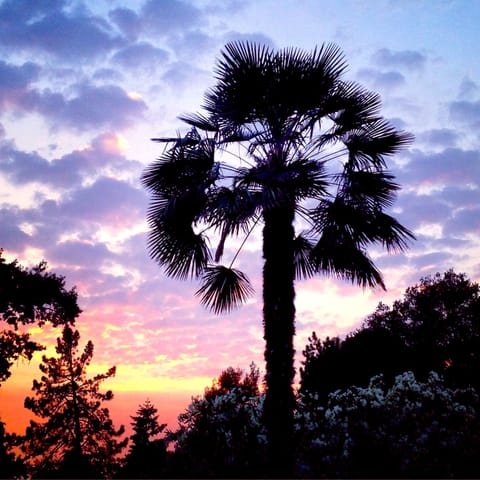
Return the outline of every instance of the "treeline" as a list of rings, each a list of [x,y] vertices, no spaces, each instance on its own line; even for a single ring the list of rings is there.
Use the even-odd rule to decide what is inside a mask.
[[[480,442],[480,288],[464,275],[450,271],[422,279],[391,306],[380,304],[359,329],[346,336],[321,339],[313,332],[304,350],[295,410],[296,475],[303,478],[416,477],[479,477]],[[101,392],[101,383],[115,374],[115,367],[90,378],[87,373],[95,348],[89,340],[81,350],[75,322],[80,314],[75,290],[66,290],[64,278],[47,271],[44,263],[32,269],[25,269],[16,262],[8,263],[0,256],[0,382],[6,381],[17,358],[29,358],[42,348],[21,326],[52,324],[63,329],[56,346],[56,356],[42,358],[40,379],[34,380],[31,395],[25,399],[25,407],[36,415],[23,435],[10,434],[0,420],[0,477],[8,478],[30,475],[36,478],[118,478],[259,477],[268,475],[266,464],[266,432],[263,420],[264,388],[259,369],[253,363],[247,371],[229,366],[179,415],[177,428],[170,431],[160,422],[157,408],[147,399],[131,416],[132,435],[127,438],[123,426],[115,427],[105,406],[113,397],[113,392]]]

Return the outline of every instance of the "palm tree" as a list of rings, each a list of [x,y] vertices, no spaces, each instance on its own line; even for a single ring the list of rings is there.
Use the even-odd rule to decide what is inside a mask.
[[[250,282],[244,273],[233,267],[238,251],[227,266],[219,264],[227,237],[242,237],[244,243],[255,227],[263,226],[263,317],[266,369],[265,418],[271,475],[293,474],[294,347],[295,321],[295,280],[323,273],[352,281],[364,287],[385,286],[381,274],[367,254],[368,245],[380,243],[389,250],[404,250],[413,234],[384,211],[393,204],[398,187],[386,165],[386,157],[393,155],[412,141],[412,135],[398,131],[379,115],[380,97],[353,82],[342,80],[347,64],[338,46],[329,43],[308,53],[294,48],[277,51],[250,42],[233,42],[226,45],[217,63],[215,86],[206,92],[202,113],[179,117],[191,128],[184,137],[153,139],[167,144],[163,154],[143,174],[142,183],[152,193],[148,217],[150,228],[148,246],[151,257],[164,267],[167,275],[178,279],[202,278],[198,294],[203,304],[217,314],[228,311],[245,301],[252,293]],[[209,250],[209,238],[219,242],[215,252]]]

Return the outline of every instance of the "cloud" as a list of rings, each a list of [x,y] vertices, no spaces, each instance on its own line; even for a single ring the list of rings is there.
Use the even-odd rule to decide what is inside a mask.
[[[19,212],[17,208],[9,208],[5,207],[0,209],[0,221],[1,229],[0,248],[9,250],[23,251],[27,246],[29,244],[30,238],[19,226],[17,220]]]
[[[421,186],[440,186],[451,185],[480,184],[480,153],[476,150],[464,150],[457,148],[449,148],[437,153],[428,153],[418,150],[414,150],[408,153],[410,160],[408,164],[403,168],[398,170],[397,175],[400,184],[411,188]]]
[[[245,41],[262,44],[272,48],[276,48],[275,43],[272,38],[268,36],[261,32],[242,33],[237,31],[232,30],[223,35],[223,40],[225,44],[229,42],[236,41]]]
[[[205,19],[203,11],[188,2],[177,0],[147,0],[141,9],[140,17],[143,27],[152,35],[161,37],[174,34],[180,31],[186,31],[204,24]]]
[[[35,152],[24,152],[16,149],[11,143],[6,143],[0,146],[0,164],[4,172],[8,175],[10,179],[19,184],[25,184],[33,182],[43,183],[47,185],[66,188],[78,184],[82,178],[81,174],[84,170],[86,165],[80,152],[68,155],[60,159],[50,162]]]
[[[404,68],[408,70],[420,70],[424,68],[427,60],[426,56],[419,52],[411,50],[395,51],[386,48],[382,48],[374,53],[372,58],[373,62],[381,66],[391,68],[391,67],[400,68]]]
[[[112,58],[113,63],[117,64],[124,69],[137,70],[141,70],[145,73],[156,71],[155,70],[157,66],[165,64],[169,58],[169,54],[166,50],[155,47],[149,43],[145,42],[140,42],[128,46],[116,52]]]
[[[119,227],[137,222],[143,219],[144,208],[147,203],[147,198],[144,191],[135,188],[126,182],[114,178],[104,177],[100,177],[91,185],[85,188],[79,189],[73,192],[64,200],[58,204],[59,213],[63,216],[74,218],[77,221],[87,221],[90,223],[99,223],[114,224]]]
[[[63,11],[67,4],[63,1],[41,2],[23,0],[19,1],[9,1],[2,3],[0,11],[0,42],[5,46],[28,51],[42,52],[67,62],[81,63],[100,57],[112,49],[123,45],[124,41],[121,37],[115,36],[107,22],[101,18],[91,15],[85,8],[75,9],[70,13]]]
[[[458,143],[461,138],[459,132],[453,129],[447,128],[439,128],[422,132],[416,135],[416,139],[423,142],[429,146],[435,148],[455,147]]]
[[[183,62],[176,62],[169,67],[162,76],[162,78],[173,90],[183,89],[190,86],[194,82],[201,78],[211,79],[211,74],[196,67],[191,64]]]
[[[32,62],[27,62],[20,66],[9,64],[0,60],[0,111],[13,108],[23,108],[24,99],[27,94],[29,85],[37,79],[41,70],[39,66]]]
[[[401,199],[401,207],[403,212],[404,220],[410,229],[417,229],[426,224],[430,224],[441,223],[450,217],[452,209],[452,205],[445,201],[442,195],[431,195],[411,193],[403,193]]]
[[[38,16],[42,17],[46,15],[50,15],[59,12],[66,4],[65,0],[50,0],[47,2],[39,2],[35,0],[4,0],[0,6],[0,22],[2,22],[2,27],[6,28],[13,25],[27,23]]]
[[[17,149],[12,142],[6,141],[0,142],[0,166],[9,179],[18,184],[38,183],[64,190],[72,190],[79,187],[87,174],[95,170],[97,175],[107,172],[116,172],[121,175],[125,175],[130,171],[138,171],[141,165],[137,162],[128,160],[123,156],[122,145],[122,136],[106,133],[93,138],[91,146],[71,152],[60,157],[48,160],[36,152],[26,152]]]
[[[134,11],[128,8],[117,8],[109,11],[109,17],[117,26],[121,31],[125,37],[134,42],[138,37],[140,33],[141,29],[141,22],[138,14]]]
[[[381,72],[376,70],[370,69],[361,69],[358,73],[358,77],[365,80],[372,84],[375,88],[379,88],[388,90],[389,89],[397,88],[405,84],[405,77],[401,73],[397,71],[393,71]]]
[[[51,261],[65,265],[74,265],[78,266],[85,265],[95,265],[98,270],[107,259],[113,257],[105,244],[101,243],[93,243],[84,241],[72,240],[56,243],[54,248],[50,249],[48,252],[48,256]]]
[[[78,84],[76,88],[76,95],[70,99],[46,89],[42,92],[32,92],[31,99],[31,107],[42,114],[57,127],[68,127],[77,131],[85,131],[90,129],[109,128],[114,130],[126,128],[139,121],[147,110],[147,106],[143,100],[129,96],[120,86],[112,85],[95,86],[88,84]]]
[[[470,125],[471,127],[478,128],[480,127],[480,101],[473,101],[462,100],[458,101],[450,102],[449,109],[450,115],[453,120],[461,124],[466,125]]]
[[[475,96],[478,93],[479,89],[479,85],[473,81],[468,77],[465,77],[462,81],[460,85],[459,92],[459,98],[468,100]]]
[[[480,207],[476,205],[469,208],[463,208],[456,212],[449,221],[446,222],[445,227],[446,232],[448,232],[453,235],[461,236],[467,234],[474,234],[478,237],[480,234]]]

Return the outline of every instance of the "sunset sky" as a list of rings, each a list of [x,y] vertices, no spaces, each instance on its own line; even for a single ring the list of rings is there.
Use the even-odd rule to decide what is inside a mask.
[[[297,283],[297,361],[313,329],[320,337],[345,334],[359,326],[380,300],[389,304],[423,276],[454,269],[480,281],[480,64],[478,60],[480,2],[473,0],[227,0],[8,0],[0,2],[0,244],[8,261],[16,258],[27,267],[45,259],[53,271],[65,276],[69,287],[77,286],[82,313],[77,323],[83,346],[90,338],[96,346],[91,374],[117,366],[117,377],[104,384],[117,396],[110,406],[115,423],[127,423],[139,404],[149,397],[159,410],[160,420],[174,427],[177,414],[227,366],[247,368],[253,360],[263,369],[260,237],[254,238],[238,259],[257,289],[254,301],[229,315],[215,316],[202,308],[194,294],[199,284],[168,279],[148,256],[146,244],[148,196],[138,181],[145,167],[161,154],[161,146],[150,141],[151,137],[172,136],[185,130],[176,116],[200,110],[204,91],[213,84],[214,62],[225,42],[241,39],[261,42],[276,48],[295,46],[308,50],[327,41],[340,45],[350,66],[346,76],[381,94],[384,104],[383,113],[395,126],[415,134],[415,144],[389,163],[402,189],[391,213],[418,236],[406,254],[388,255],[379,249],[370,253],[383,272],[388,292],[364,290],[339,281],[321,277]],[[10,431],[26,424],[28,412],[20,410],[34,378],[39,378],[38,361],[18,365],[0,391],[0,416]],[[35,340],[52,344],[59,332],[50,328],[31,330]]]

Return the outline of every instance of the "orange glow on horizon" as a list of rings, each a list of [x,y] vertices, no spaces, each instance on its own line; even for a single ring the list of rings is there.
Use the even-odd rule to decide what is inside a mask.
[[[130,416],[134,415],[137,409],[148,397],[158,410],[159,423],[167,423],[169,429],[176,428],[178,415],[183,412],[190,402],[192,397],[203,394],[205,387],[211,386],[212,378],[200,377],[178,379],[167,377],[154,377],[149,381],[145,381],[145,375],[139,375],[138,369],[122,366],[117,371],[116,376],[105,381],[102,386],[101,391],[112,390],[114,395],[113,401],[103,403],[109,410],[116,427],[124,425],[130,435]],[[25,398],[31,394],[32,381],[39,378],[41,373],[38,368],[39,358],[30,362],[20,362],[13,368],[11,377],[0,386],[0,420],[5,423],[7,432],[12,433],[23,434],[30,421],[34,416],[31,412],[23,407]],[[104,372],[109,368],[104,365],[91,363],[88,370],[88,377]]]

